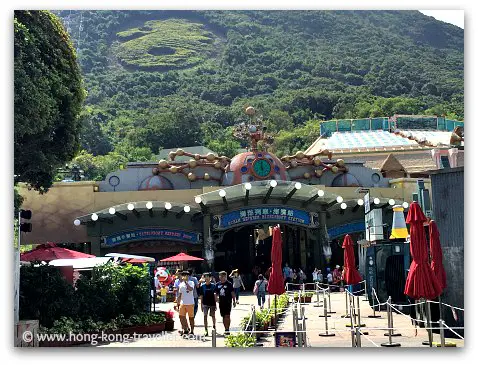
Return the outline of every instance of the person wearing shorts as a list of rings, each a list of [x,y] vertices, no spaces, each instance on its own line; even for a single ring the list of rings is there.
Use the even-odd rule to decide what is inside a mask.
[[[230,281],[227,280],[227,274],[224,270],[219,273],[219,281],[216,285],[215,293],[216,301],[219,302],[219,307],[220,313],[223,318],[223,322],[225,330],[224,335],[229,335],[230,321],[230,314],[233,306],[236,307],[236,300],[233,285]]]
[[[176,307],[179,306],[179,316],[182,328],[181,335],[191,333],[193,336],[194,332],[194,306],[195,302],[193,293],[195,284],[191,281],[188,280],[189,272],[182,272],[180,282],[178,286],[178,291],[177,302]],[[189,329],[187,320],[186,315],[189,317],[189,321],[190,329]]]
[[[211,273],[204,273],[203,278],[204,282],[201,284],[199,292],[199,297],[201,301],[201,306],[204,316],[205,336],[208,336],[208,319],[207,321],[208,313],[211,316],[213,324],[213,329],[216,330],[216,320],[215,316],[216,308],[216,304],[215,293],[216,285],[211,282]]]

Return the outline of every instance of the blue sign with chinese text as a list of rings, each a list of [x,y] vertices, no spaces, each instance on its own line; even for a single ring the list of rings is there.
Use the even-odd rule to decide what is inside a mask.
[[[121,232],[107,237],[104,240],[103,247],[109,247],[119,245],[128,242],[137,241],[160,240],[168,240],[179,241],[193,244],[197,244],[201,243],[200,237],[199,233],[180,230],[157,228],[145,228],[134,230]]]
[[[214,216],[213,229],[228,229],[237,226],[252,223],[252,224],[260,222],[273,222],[305,226],[314,228],[318,226],[318,213],[310,212],[296,209],[272,206],[263,207],[254,207],[237,210]]]

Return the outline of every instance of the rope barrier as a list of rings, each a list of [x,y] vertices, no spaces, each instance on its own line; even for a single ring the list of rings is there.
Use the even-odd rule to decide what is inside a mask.
[[[399,310],[392,304],[390,302],[389,306],[395,310],[395,311],[409,319],[415,321],[425,323],[428,322],[424,320],[420,320],[416,318],[412,318],[411,316],[405,314]],[[440,322],[436,321],[431,321],[428,323],[433,323],[437,324]]]
[[[444,303],[441,303],[436,301],[428,300],[428,302],[432,303],[441,304],[449,307],[455,309],[462,311],[464,311],[464,309],[454,306]]]
[[[380,347],[380,346],[370,339],[369,336],[365,335],[360,329],[359,327],[358,330],[362,336],[363,336],[376,347]]]
[[[464,329],[464,327],[460,328],[453,327],[449,327],[443,320],[443,325],[447,328],[457,336],[461,339],[464,340],[464,337],[463,337],[457,333],[457,332],[452,329],[452,328],[459,329]]]

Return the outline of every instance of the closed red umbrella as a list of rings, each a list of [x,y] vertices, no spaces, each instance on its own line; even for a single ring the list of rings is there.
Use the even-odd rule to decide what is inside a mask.
[[[48,262],[57,259],[66,259],[89,258],[96,256],[80,252],[57,246],[53,243],[46,243],[48,244],[43,244],[30,251],[21,254],[20,259],[22,261],[43,261]]]
[[[435,275],[442,289],[440,295],[446,287],[446,274],[445,270],[443,266],[443,257],[440,239],[440,234],[436,222],[432,219],[429,224],[429,233],[431,261],[431,268]]]
[[[282,271],[282,241],[280,225],[273,228],[272,240],[271,259],[272,266],[269,280],[268,289],[269,295],[280,295],[285,292],[284,285],[284,279]],[[277,318],[276,313],[277,297],[275,297],[274,304],[275,312],[275,319]],[[274,328],[277,329],[277,322],[275,322]]]
[[[353,246],[353,242],[349,234],[347,234],[344,239],[343,243],[342,248],[344,248],[344,270],[343,277],[345,281],[348,285],[352,285],[357,284],[362,281],[362,278],[356,267],[355,263],[355,259]]]
[[[271,258],[272,267],[269,280],[268,289],[269,294],[275,294],[279,295],[285,293],[284,284],[284,280],[282,270],[282,240],[280,226],[273,227],[272,241]]]
[[[429,262],[426,238],[423,222],[428,221],[417,202],[411,202],[407,216],[406,223],[410,225],[410,252],[413,258],[406,281],[404,293],[410,297],[417,299],[421,298],[430,299],[436,298],[441,292],[441,286],[431,268]]]
[[[189,261],[202,261],[205,259],[192,256],[185,253],[178,253],[180,254],[160,260],[162,262],[170,262]]]

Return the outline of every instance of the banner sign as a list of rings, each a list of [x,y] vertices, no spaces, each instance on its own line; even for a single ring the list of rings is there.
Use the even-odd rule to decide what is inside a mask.
[[[305,226],[314,228],[318,227],[318,214],[314,212],[309,212],[291,208],[286,208],[278,206],[264,206],[260,207],[256,207],[246,208],[225,213],[221,215],[215,215],[213,218],[213,229],[219,230],[232,228],[237,226],[262,222],[282,223]]]
[[[365,231],[366,227],[364,221],[356,221],[358,222],[353,222],[343,225],[335,227],[333,227],[327,230],[330,239],[333,239],[346,234],[349,233],[361,232]]]
[[[173,229],[153,228],[145,228],[143,229],[139,229],[121,232],[105,237],[102,247],[109,247],[119,245],[128,242],[137,241],[160,240],[168,240],[179,241],[193,244],[197,244],[201,243],[200,233]]]

